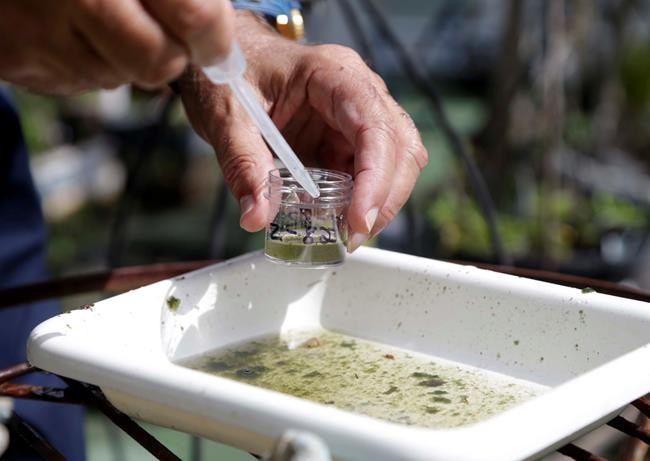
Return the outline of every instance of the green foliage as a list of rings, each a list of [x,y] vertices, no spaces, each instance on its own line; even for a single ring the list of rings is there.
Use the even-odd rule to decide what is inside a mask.
[[[542,250],[548,258],[559,261],[568,259],[580,248],[598,245],[601,234],[612,228],[624,228],[641,229],[650,225],[650,216],[647,210],[630,202],[602,193],[591,196],[581,195],[568,191],[555,191],[551,193],[538,193],[526,214],[497,213],[497,223],[508,252],[519,258],[534,255]],[[428,219],[439,232],[443,252],[448,255],[467,254],[479,257],[488,257],[492,255],[492,249],[485,220],[474,199],[460,191],[448,190],[437,195],[430,203],[425,212]]]
[[[622,86],[627,103],[631,109],[640,111],[650,109],[650,43],[641,43],[636,45],[626,47],[621,57],[620,75]]]
[[[48,224],[48,261],[50,269],[56,276],[69,271],[72,266],[91,264],[100,255],[100,260],[103,264],[106,244],[112,216],[108,209],[102,208],[95,205],[85,207],[65,220]]]
[[[588,114],[577,110],[568,113],[566,117],[566,121],[564,129],[564,139],[567,144],[581,150],[589,150],[593,143],[594,136],[592,120]]]
[[[14,90],[14,94],[15,100],[18,107],[24,136],[26,144],[30,153],[37,153],[52,147],[58,143],[59,137],[57,121],[58,109],[56,98],[47,96],[33,94],[18,90]]]
[[[456,253],[461,251],[483,256],[490,255],[490,245],[487,226],[475,202],[462,193],[447,193],[439,196],[432,202],[426,211],[427,217],[439,229],[441,242],[444,249],[450,253]]]
[[[648,224],[648,212],[637,206],[629,202],[605,193],[595,194],[592,200],[592,204],[595,211],[595,219],[600,226],[604,228],[623,227],[630,227],[637,228],[642,227]]]

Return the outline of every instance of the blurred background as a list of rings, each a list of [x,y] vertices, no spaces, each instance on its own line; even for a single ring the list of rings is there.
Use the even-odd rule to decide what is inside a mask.
[[[412,0],[315,0],[304,3],[307,40],[353,46],[386,81],[397,100],[408,110],[418,126],[431,158],[407,207],[371,245],[433,258],[510,264],[599,278],[650,289],[650,27],[650,0],[442,0],[431,2]],[[168,92],[150,92],[124,87],[67,98],[44,97],[14,89],[31,154],[31,163],[49,227],[49,262],[54,276],[126,265],[229,257],[262,247],[262,236],[248,234],[239,228],[239,208],[225,187],[212,149],[191,130],[179,102]]]
[[[415,119],[431,158],[403,214],[372,244],[434,258],[511,263],[650,286],[646,243],[650,220],[650,57],[650,2],[644,0],[508,1],[377,1],[324,0],[308,2],[305,14],[307,37],[312,42],[334,42],[354,47],[387,82],[394,95]],[[193,133],[178,102],[167,93],[151,93],[124,87],[70,98],[46,97],[15,90],[30,150],[33,170],[50,228],[50,264],[55,275],[103,267],[167,261],[230,257],[262,246],[260,236],[247,234],[238,227],[238,208],[224,186],[212,149]]]

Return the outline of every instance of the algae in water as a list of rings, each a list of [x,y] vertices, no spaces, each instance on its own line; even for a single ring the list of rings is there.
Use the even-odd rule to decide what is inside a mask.
[[[261,338],[185,361],[182,365],[246,383],[281,392],[346,410],[402,424],[439,428],[452,428],[480,421],[541,393],[545,387],[474,368],[443,363],[428,356],[324,330],[301,332],[299,339],[274,336]]]

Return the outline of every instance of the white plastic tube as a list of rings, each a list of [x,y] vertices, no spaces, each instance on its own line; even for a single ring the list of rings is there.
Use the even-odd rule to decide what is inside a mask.
[[[295,180],[314,198],[321,196],[318,188],[298,158],[261,105],[252,89],[243,76],[246,66],[246,60],[237,42],[233,42],[230,54],[225,60],[217,64],[203,68],[205,75],[215,84],[228,84],[239,101],[259,129],[262,135],[273,151],[291,173]]]

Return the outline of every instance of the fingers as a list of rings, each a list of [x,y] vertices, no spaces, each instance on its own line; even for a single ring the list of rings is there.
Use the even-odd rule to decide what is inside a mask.
[[[354,146],[348,142],[343,135],[339,132],[328,127],[323,135],[321,144],[318,150],[318,159],[316,164],[321,165],[326,168],[345,172],[354,176]]]
[[[188,54],[184,46],[166,32],[156,20],[152,18],[139,1],[135,0],[78,0],[78,8],[73,13],[76,26],[101,57],[130,81],[145,87],[156,87],[178,76],[183,70],[188,62]]]
[[[327,126],[317,112],[308,104],[303,104],[295,113],[286,125],[282,129],[282,133],[285,138],[291,145],[299,156],[305,166],[315,166],[319,164],[318,154],[319,148],[325,140],[324,136]]]
[[[234,30],[234,16],[230,2],[223,0],[106,0],[76,0],[79,8],[74,11],[76,26],[98,54],[129,81],[145,87],[157,87],[177,77],[191,60],[201,65],[211,64],[225,56],[229,51]]]
[[[312,166],[320,165],[339,170],[354,172],[355,186],[348,216],[350,231],[348,249],[352,251],[387,225],[407,200],[428,158],[416,128],[404,110],[390,97],[383,81],[365,66],[358,56],[345,48],[335,46],[303,47],[294,54],[289,53],[290,68],[262,56],[254,67],[278,78],[260,80],[260,91],[264,90],[263,82],[276,81],[282,82],[271,100],[273,119],[306,163]],[[205,91],[196,93],[195,89],[204,79],[193,80],[186,106],[193,125],[214,146],[229,186],[242,207],[241,226],[250,231],[261,229],[268,221],[270,209],[262,194],[268,171],[274,168],[272,157],[252,123],[230,94],[224,95],[225,88],[205,84]],[[191,105],[199,108],[193,111]]]
[[[229,0],[62,0],[56,3],[32,0],[1,3],[0,28],[7,33],[7,40],[1,40],[0,47],[3,56],[0,72],[3,79],[36,88],[63,93],[95,87],[111,88],[123,83],[133,83],[148,88],[157,87],[177,77],[192,59],[202,65],[211,63],[228,54],[234,29],[234,14]]]
[[[97,88],[112,89],[128,81],[128,77],[119,69],[115,67],[101,57],[92,45],[86,39],[81,33],[74,31],[72,37],[75,42],[68,44],[62,52],[62,60],[69,63],[70,69],[82,78],[87,88]],[[79,63],[83,63],[83,72],[79,72],[74,66]]]
[[[361,234],[366,241],[375,225],[377,218],[389,195],[396,166],[396,155],[398,147],[395,142],[395,134],[384,126],[369,126],[361,129],[355,143],[354,169],[355,173],[355,186],[351,204],[348,212],[350,227],[352,234]]]
[[[269,201],[264,197],[265,186],[269,171],[275,168],[273,156],[264,143],[261,135],[244,110],[227,87],[212,85],[201,71],[191,65],[189,70],[181,80],[181,92],[186,111],[192,124],[199,134],[214,147],[222,172],[230,190],[240,204],[240,226],[250,232],[262,230],[271,218]]]
[[[353,251],[366,240],[380,231],[390,222],[409,197],[421,170],[426,165],[427,155],[417,130],[411,119],[389,94],[384,82],[366,66],[356,54],[347,49],[336,46],[321,47],[320,59],[308,81],[309,102],[319,110],[326,122],[334,129],[339,131],[354,148],[355,187],[348,215],[351,234],[348,245],[349,251]]]
[[[393,179],[388,197],[381,209],[370,236],[374,236],[384,229],[397,214],[407,201],[422,170],[427,165],[428,155],[417,129],[411,119],[398,104],[394,103],[393,119],[395,124],[400,127],[398,131],[400,149]]]
[[[208,65],[217,62],[227,55],[230,49],[234,28],[234,14],[230,1],[222,0],[145,0],[144,4],[151,15],[155,18],[176,38],[179,43],[183,43],[190,51],[192,63],[202,65]]]
[[[258,130],[245,121],[239,120],[224,128],[221,138],[214,147],[225,179],[231,191],[240,204],[240,226],[251,233],[260,230],[269,222],[269,202],[264,196],[266,180],[269,171],[275,168],[272,156],[263,142]]]
[[[334,129],[340,131],[349,143],[355,146],[355,188],[348,215],[351,232],[368,236],[372,230],[380,210],[388,197],[395,167],[397,148],[396,142],[397,136],[390,124],[390,120],[386,115],[389,109],[374,87],[367,81],[338,70],[332,71],[328,70],[315,73],[309,81],[308,93],[310,102],[322,115],[327,123]]]
[[[97,88],[114,88],[118,86],[124,81],[109,64],[96,54],[87,44],[84,40],[73,33],[57,42],[53,43],[49,50],[41,55],[37,65],[30,73],[24,73],[18,83],[33,91],[63,95],[70,95]]]

